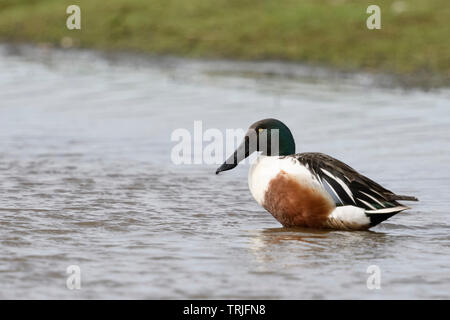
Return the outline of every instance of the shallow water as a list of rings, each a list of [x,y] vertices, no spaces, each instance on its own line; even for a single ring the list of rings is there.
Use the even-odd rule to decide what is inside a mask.
[[[261,298],[279,299],[384,298],[450,298],[450,217],[449,213],[450,171],[450,90],[442,89],[428,92],[396,88],[367,76],[334,74],[293,65],[277,63],[238,63],[104,54],[85,51],[65,51],[1,45],[0,54],[0,298],[12,299],[35,298],[128,298],[147,299],[170,298]],[[369,231],[359,232],[296,230],[284,229],[252,199],[247,186],[247,164],[217,176],[214,165],[174,165],[169,157],[172,148],[171,133],[178,128],[193,130],[194,120],[203,120],[203,128],[246,128],[255,121],[267,117],[280,118],[291,128],[297,143],[297,152],[320,151],[337,157],[397,193],[416,195],[422,201],[411,204],[412,209],[396,216]],[[66,286],[66,267],[77,264],[81,270],[81,290],[69,290]],[[381,289],[369,290],[366,284],[369,265],[377,265],[381,272]]]

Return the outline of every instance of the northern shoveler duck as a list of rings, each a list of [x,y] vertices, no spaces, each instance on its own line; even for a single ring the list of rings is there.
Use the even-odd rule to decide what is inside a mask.
[[[374,226],[400,212],[410,208],[397,202],[398,200],[419,201],[413,196],[397,195],[356,171],[344,163],[330,156],[320,153],[301,153],[295,154],[295,143],[292,135],[288,127],[280,121],[275,119],[264,119],[251,125],[245,136],[244,140],[230,158],[217,169],[216,173],[232,169],[241,161],[257,150],[261,153],[249,170],[248,182],[251,193],[257,202],[268,211],[285,227],[305,227],[323,229],[358,230],[365,230]],[[264,137],[268,143],[262,143]],[[278,144],[277,149],[274,142]]]

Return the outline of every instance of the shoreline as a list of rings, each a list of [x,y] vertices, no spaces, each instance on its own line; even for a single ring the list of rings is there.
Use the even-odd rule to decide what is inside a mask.
[[[424,3],[420,0],[378,0],[382,17],[380,30],[370,30],[366,27],[367,5],[358,1],[342,0],[317,1],[307,0],[300,2],[286,0],[282,2],[271,0],[249,1],[236,1],[218,0],[213,2],[202,0],[180,1],[142,0],[110,0],[107,7],[96,1],[81,1],[77,3],[81,9],[81,30],[69,30],[66,26],[66,8],[73,3],[65,0],[43,0],[38,2],[6,0],[0,5],[0,42],[50,43],[54,46],[86,48],[94,50],[136,52],[153,55],[165,55],[207,60],[211,59],[241,61],[280,61],[333,70],[346,73],[359,72],[388,75],[404,86],[416,86],[430,88],[450,85],[450,54],[447,0],[431,0]]]
[[[276,78],[319,83],[325,81],[338,83],[344,85],[390,89],[412,90],[416,89],[425,91],[450,88],[450,78],[437,74],[420,74],[406,75],[383,72],[369,72],[362,70],[347,70],[325,65],[314,65],[298,62],[278,60],[239,60],[208,57],[209,58],[196,58],[173,55],[165,55],[127,50],[110,50],[79,47],[65,47],[57,46],[51,43],[9,42],[0,41],[0,47],[3,47],[12,54],[26,54],[24,50],[45,52],[47,50],[64,53],[72,52],[76,53],[88,52],[115,62],[135,64],[137,65],[149,63],[161,63],[174,66],[178,66],[186,63],[197,66],[206,74],[222,76],[235,76],[259,79],[270,78]]]

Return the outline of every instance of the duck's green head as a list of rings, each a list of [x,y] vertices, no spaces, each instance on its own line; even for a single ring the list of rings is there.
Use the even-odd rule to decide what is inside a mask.
[[[232,169],[236,167],[238,163],[256,151],[260,152],[264,155],[273,156],[282,155],[290,155],[295,153],[295,143],[292,134],[287,126],[277,119],[270,118],[256,122],[250,126],[242,142],[233,154],[217,169],[216,174],[220,172]]]

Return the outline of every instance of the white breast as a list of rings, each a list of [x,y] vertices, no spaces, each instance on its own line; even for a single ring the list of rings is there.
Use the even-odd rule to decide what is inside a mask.
[[[248,182],[251,193],[257,202],[261,205],[263,205],[265,193],[271,180],[282,170],[287,173],[292,177],[297,179],[299,183],[311,185],[316,188],[321,186],[309,170],[294,158],[289,157],[281,158],[278,156],[264,156],[260,155],[256,160],[249,170]]]

